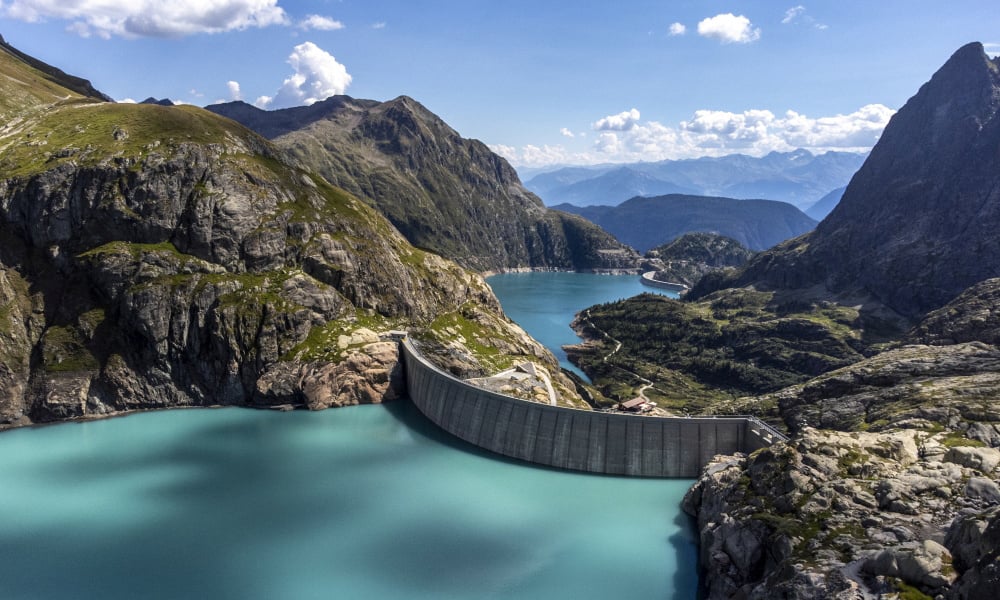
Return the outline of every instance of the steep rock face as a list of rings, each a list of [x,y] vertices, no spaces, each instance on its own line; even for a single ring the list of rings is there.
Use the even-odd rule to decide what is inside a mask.
[[[316,408],[389,399],[399,394],[400,374],[394,346],[358,333],[367,328],[424,330],[444,315],[459,314],[480,318],[489,334],[508,341],[514,354],[555,360],[502,316],[499,305],[481,278],[443,259],[413,248],[373,209],[318,176],[285,165],[271,144],[235,123],[193,107],[80,104],[48,107],[26,120],[0,151],[0,275],[3,304],[0,316],[0,427],[108,414],[143,408],[229,404],[289,405]]]
[[[465,139],[419,103],[405,96],[383,103],[336,96],[310,106],[267,112],[239,102],[209,106],[210,110],[240,122],[269,137],[302,164],[380,209],[410,242],[475,269],[490,271],[518,268],[603,269],[637,268],[639,256],[587,221],[546,209],[538,198],[523,188],[513,168],[479,141]]]
[[[1000,105],[1000,61],[988,57],[978,42],[960,48],[892,119],[872,152],[851,182],[836,209],[809,235],[789,242],[752,261],[736,285],[756,283],[789,289],[823,283],[831,292],[862,291],[907,317],[917,317],[948,302],[972,284],[1000,275],[1000,241],[995,234],[1000,221],[1000,121],[996,116]]]

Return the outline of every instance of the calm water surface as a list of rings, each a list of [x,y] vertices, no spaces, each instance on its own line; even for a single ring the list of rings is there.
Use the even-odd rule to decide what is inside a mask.
[[[380,599],[554,598],[597,599],[694,598],[696,550],[688,524],[675,510],[690,482],[603,477],[536,468],[487,456],[442,435],[406,402],[389,405],[287,413],[235,409],[167,411],[85,423],[72,423],[0,433],[0,597],[7,599],[123,599],[127,598],[292,599],[315,598]]]
[[[363,599],[693,599],[696,594],[696,541],[679,504],[691,481],[615,478],[543,469],[487,455],[440,432],[405,401],[389,405],[287,413],[235,409],[165,411],[85,423],[70,423],[0,433],[0,598],[5,599]],[[636,279],[557,272],[494,276],[490,281],[511,317],[554,350],[577,339],[568,326],[573,314],[588,305],[645,292]]]
[[[569,326],[576,313],[592,305],[620,300],[645,292],[658,293],[674,298],[678,298],[678,293],[642,285],[637,275],[603,275],[579,273],[534,272],[530,273],[507,273],[489,277],[487,281],[500,301],[506,314],[554,353],[564,368],[573,371],[586,379],[585,375],[570,362],[560,346],[579,343],[580,339]]]

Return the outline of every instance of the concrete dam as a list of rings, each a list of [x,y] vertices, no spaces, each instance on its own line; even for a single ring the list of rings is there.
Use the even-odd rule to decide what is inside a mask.
[[[419,410],[442,429],[469,443],[495,453],[541,465],[594,473],[648,477],[695,478],[714,455],[748,452],[768,446],[784,437],[757,419],[745,417],[709,417],[703,418],[657,417],[597,412],[539,404],[482,389],[440,370],[421,355],[408,338],[401,343],[408,395]]]

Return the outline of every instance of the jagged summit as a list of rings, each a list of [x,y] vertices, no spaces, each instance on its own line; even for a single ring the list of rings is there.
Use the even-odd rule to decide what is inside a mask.
[[[736,285],[761,284],[775,288],[806,288],[820,283],[833,293],[858,292],[867,295],[907,317],[916,317],[943,305],[971,285],[1000,273],[1000,186],[1000,119],[995,118],[1000,104],[1000,60],[988,58],[979,42],[961,47],[893,117],[869,157],[852,180],[837,208],[809,235],[793,240],[753,260]]]

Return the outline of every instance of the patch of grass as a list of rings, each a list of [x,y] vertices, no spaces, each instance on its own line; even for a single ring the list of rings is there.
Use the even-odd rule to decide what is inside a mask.
[[[918,588],[909,584],[898,578],[894,578],[892,581],[893,586],[899,591],[899,600],[933,600],[933,597],[923,592]]]
[[[188,106],[169,107],[135,104],[96,103],[62,107],[48,111],[31,121],[0,157],[8,177],[26,177],[52,168],[58,164],[71,161],[78,165],[95,164],[112,159],[140,159],[154,152],[163,153],[163,147],[174,147],[180,143],[220,144],[230,139],[245,139],[256,135],[240,125],[199,108]]]
[[[67,326],[52,326],[47,329],[42,339],[43,368],[48,372],[68,372],[91,371],[100,369],[100,363],[87,347],[85,338],[75,328]]]
[[[962,446],[967,447],[984,447],[987,445],[979,440],[972,439],[959,432],[954,431],[950,431],[938,440],[942,445],[949,448]]]
[[[373,313],[363,310],[356,310],[355,314],[348,318],[333,320],[321,326],[312,328],[305,340],[295,346],[280,359],[284,360],[337,362],[346,357],[347,352],[354,347],[350,346],[344,348],[339,347],[339,338],[343,335],[349,335],[360,328],[367,328],[377,333],[395,329],[405,328],[404,323],[399,320],[387,318],[377,313]]]

